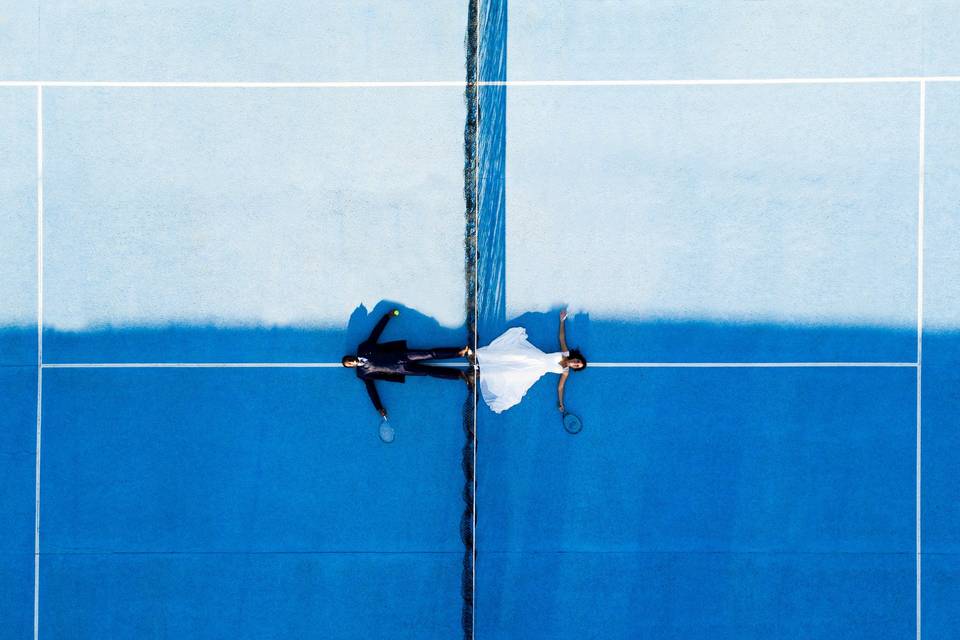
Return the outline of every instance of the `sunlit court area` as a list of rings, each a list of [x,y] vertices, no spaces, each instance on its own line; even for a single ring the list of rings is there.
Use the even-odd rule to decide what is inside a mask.
[[[366,639],[937,640],[958,637],[960,613],[960,4],[952,0],[839,1],[723,0],[251,0],[0,0],[0,640],[361,638]]]

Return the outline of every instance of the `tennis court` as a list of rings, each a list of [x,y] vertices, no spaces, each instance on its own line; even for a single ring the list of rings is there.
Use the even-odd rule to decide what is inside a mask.
[[[0,638],[949,638],[960,625],[960,466],[960,287],[960,10],[954,2],[518,2],[496,1],[222,3],[173,0],[159,4],[59,0],[0,5]],[[497,416],[463,386],[429,378],[380,387],[397,440],[383,444],[364,387],[339,365],[385,311],[400,308],[384,336],[417,344],[487,344],[508,327],[524,326],[535,344],[555,351],[557,311],[569,308],[568,339],[591,359],[587,371],[570,376],[566,405],[584,421],[577,436],[563,431],[553,382],[539,381],[519,406]]]

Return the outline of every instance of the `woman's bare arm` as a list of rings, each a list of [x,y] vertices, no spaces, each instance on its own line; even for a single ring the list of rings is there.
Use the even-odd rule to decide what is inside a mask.
[[[565,321],[567,317],[566,309],[560,312],[559,331],[559,340],[561,351],[565,352],[569,351],[566,343],[565,336]]]
[[[565,370],[560,376],[558,386],[558,408],[561,412],[565,411],[564,400],[564,391],[565,385],[569,372]]]

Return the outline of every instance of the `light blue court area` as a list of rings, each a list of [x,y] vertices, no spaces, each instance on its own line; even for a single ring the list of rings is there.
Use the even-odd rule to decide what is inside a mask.
[[[36,114],[36,90],[29,88],[0,88],[0,166],[4,167],[0,175],[0,225],[2,232],[0,243],[0,346],[0,365],[36,364],[37,265],[36,260],[37,241]]]
[[[462,5],[439,0],[420,2],[390,2],[334,0],[298,0],[280,3],[259,1],[232,5],[213,0],[176,0],[159,3],[131,3],[119,0],[91,3],[80,0],[57,0],[42,3],[39,14],[42,53],[40,67],[44,78],[79,80],[252,81],[366,81],[462,80],[464,65],[463,45],[467,11]]]
[[[960,17],[955,3],[950,0],[928,0],[922,3],[923,25],[923,47],[924,73],[932,75],[957,75],[960,68]]]
[[[464,341],[463,97],[461,88],[327,89],[52,89],[47,92],[45,132],[45,321],[48,361],[338,361],[348,345],[342,335],[355,311],[363,317],[383,298],[395,299]]]
[[[555,391],[545,384],[530,399],[498,420],[481,413],[485,429],[477,473],[482,482],[479,492],[477,637],[633,637],[648,634],[658,638],[899,637],[914,632],[915,382],[913,369],[705,369],[596,370],[570,382],[569,407],[584,417],[584,430],[575,437],[563,432],[559,414],[546,412]]]
[[[930,332],[936,334],[950,333],[960,328],[960,287],[956,287],[956,279],[960,274],[960,254],[954,250],[960,240],[960,213],[955,205],[960,197],[960,166],[953,152],[960,143],[960,87],[952,84],[929,84],[927,88],[927,125],[925,187],[925,217],[924,326]],[[940,350],[935,348],[927,352],[927,362],[950,363],[949,359],[939,359]]]
[[[589,346],[595,358],[612,361],[690,360],[913,361],[916,347],[918,87],[910,85],[675,87],[517,87],[507,98],[506,171],[506,317],[568,305],[590,315]],[[728,327],[743,338],[734,348],[721,336]]]
[[[212,0],[139,5],[114,0],[92,4],[75,0],[0,2],[0,75],[5,79],[192,81],[227,80],[263,81],[454,80],[462,78],[464,32],[468,8],[442,1],[377,3],[340,1],[271,3],[259,2],[228,8]],[[882,3],[816,1],[798,5],[789,2],[689,1],[630,2],[571,0],[562,3],[484,2],[509,12],[511,79],[655,79],[928,75],[957,75],[960,46],[956,33],[960,21],[951,0],[901,1]]]
[[[511,80],[631,80],[765,78],[948,75],[960,73],[960,19],[951,0],[871,2],[866,1],[756,2],[734,0],[623,2],[615,0],[569,0],[559,3],[509,2],[509,75]]]
[[[0,80],[36,80],[38,72],[39,6],[41,0],[1,0],[0,5]]]
[[[397,629],[401,637],[452,637],[460,632],[462,546],[459,525],[463,504],[461,406],[467,391],[456,393],[439,381],[409,384],[402,397],[383,390],[398,436],[389,448],[377,439],[375,417],[359,382],[335,370],[48,370],[45,379],[44,407],[43,508],[44,598],[53,605],[41,624],[44,635],[59,637],[79,630],[79,637],[153,637],[171,633],[183,637],[209,637],[202,632],[214,610],[236,637],[275,637],[277,633],[326,637],[388,637]]]

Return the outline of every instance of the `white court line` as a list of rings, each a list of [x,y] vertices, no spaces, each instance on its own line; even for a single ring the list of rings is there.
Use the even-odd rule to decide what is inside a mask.
[[[338,362],[269,363],[245,362],[198,362],[194,363],[174,362],[148,362],[144,363],[44,363],[42,367],[48,369],[78,369],[101,368],[109,369],[114,368],[118,369],[139,368],[342,368],[342,364]]]
[[[249,89],[264,88],[268,89],[299,88],[414,88],[443,87],[464,88],[467,84],[464,80],[450,81],[296,81],[289,82],[255,81],[51,81],[36,80],[32,81],[0,81],[0,86],[11,87],[32,87],[39,86],[57,88],[61,87],[66,88],[228,88]]]
[[[43,363],[41,368],[50,369],[88,369],[93,368],[116,369],[149,368],[248,368],[252,369],[267,368],[343,368],[341,362],[278,362],[274,363],[264,362],[149,362],[145,363]],[[469,368],[469,363],[451,362],[433,362],[431,366],[458,367]]]
[[[44,368],[337,368],[341,363],[128,363],[44,364],[42,360],[42,211],[42,87],[98,88],[225,88],[229,89],[340,88],[395,88],[466,87],[465,81],[335,82],[162,82],[140,81],[115,82],[105,81],[0,81],[1,87],[36,87],[38,118],[37,140],[38,146],[37,166],[38,170],[38,372],[34,603],[34,639],[38,637],[39,574],[40,462],[42,372]],[[925,82],[960,82],[960,76],[892,76],[888,77],[730,79],[648,80],[526,80],[477,82],[476,86],[532,87],[607,86],[715,86],[854,84],[920,83],[921,107],[920,158],[920,223],[918,257],[918,341],[917,363],[813,363],[591,363],[593,367],[682,368],[762,368],[825,367],[915,367],[917,371],[917,519],[916,527],[917,597],[917,638],[920,638],[920,403],[922,321],[923,142]]]
[[[463,80],[419,81],[107,81],[8,80],[0,82],[0,87],[128,88],[225,88],[229,89],[340,88],[393,88],[466,87],[468,83]],[[876,84],[934,82],[960,82],[960,76],[878,76],[872,77],[768,78],[694,79],[644,79],[574,80],[529,80],[477,81],[474,86],[526,87],[619,86],[737,86],[762,85]]]
[[[908,362],[590,362],[589,367],[630,368],[811,368],[852,367],[857,368],[916,367],[918,363]]]
[[[919,120],[918,195],[917,275],[917,356],[916,383],[916,470],[915,478],[916,486],[916,560],[916,639],[920,640],[921,636],[921,394],[923,318],[924,221],[925,207],[925,109],[926,84],[922,81],[919,87],[920,116]]]
[[[43,266],[43,112],[42,108],[43,88],[38,85],[36,99],[37,131],[36,135],[37,155],[36,161],[37,179],[37,245],[36,249],[37,273],[37,394],[36,421],[35,478],[34,600],[33,605],[33,638],[37,640],[39,633],[39,568],[40,546],[40,487],[41,447],[43,368]]]
[[[916,368],[918,363],[910,362],[591,362],[589,367],[612,368],[834,368],[888,368],[892,367],[907,368]],[[342,368],[341,362],[287,362],[283,363],[245,362],[198,362],[194,363],[176,362],[150,362],[146,363],[42,363],[42,369],[88,369],[93,368],[116,369],[145,368],[329,368]],[[468,363],[452,362],[436,362],[434,366],[469,367]]]
[[[923,81],[940,82],[960,82],[960,76],[888,76],[884,77],[832,77],[810,78],[743,78],[721,79],[698,79],[602,80],[513,80],[483,83],[491,86],[530,87],[558,86],[562,87],[585,86],[736,86],[763,85],[810,85],[833,84],[872,84],[915,83]]]

